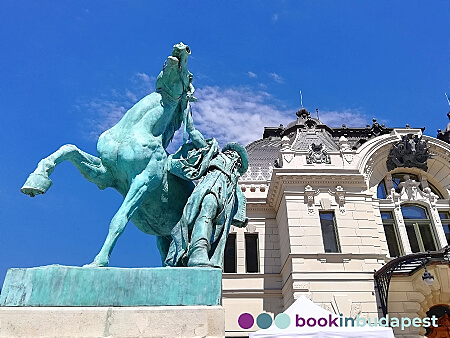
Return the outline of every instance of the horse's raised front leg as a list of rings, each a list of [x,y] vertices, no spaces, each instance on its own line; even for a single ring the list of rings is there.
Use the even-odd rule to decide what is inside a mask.
[[[69,161],[73,163],[85,178],[91,182],[96,184],[101,190],[112,185],[113,179],[111,175],[103,165],[101,159],[97,157],[84,152],[73,145],[68,144],[63,146],[55,152],[46,158],[42,159],[33,173],[32,172],[21,189],[21,192],[32,197],[36,195],[45,193],[51,186],[52,182],[49,177],[57,165],[64,161]]]
[[[118,238],[123,232],[126,225],[136,210],[147,196],[161,184],[165,174],[165,161],[161,159],[160,161],[151,160],[144,171],[133,179],[129,190],[121,206],[111,221],[107,237],[99,253],[91,264],[85,266],[90,267],[105,267],[109,265],[109,258]]]

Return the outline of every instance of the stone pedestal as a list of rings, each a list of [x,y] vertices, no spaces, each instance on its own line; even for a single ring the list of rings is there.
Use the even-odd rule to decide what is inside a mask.
[[[222,270],[212,268],[97,268],[52,265],[48,266],[23,269],[19,268],[9,269],[5,278],[0,299],[0,306],[128,306],[205,305],[220,305],[221,293]]]
[[[223,337],[225,333],[225,310],[220,306],[222,274],[221,269],[205,268],[141,268],[137,269],[74,267],[53,265],[41,267],[24,269],[8,269],[0,297],[0,337]]]
[[[157,307],[0,307],[0,337],[171,337],[225,337],[225,315],[223,306],[159,306]]]

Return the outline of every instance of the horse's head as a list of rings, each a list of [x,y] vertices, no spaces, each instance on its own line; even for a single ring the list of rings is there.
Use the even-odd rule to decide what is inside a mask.
[[[187,68],[187,64],[188,56],[191,54],[189,46],[185,45],[181,42],[175,45],[171,56],[168,57],[163,67],[163,68],[156,81],[156,92],[160,93],[162,96],[164,104],[178,104],[184,95],[191,94],[193,93],[193,86],[191,85],[192,79],[192,75]]]

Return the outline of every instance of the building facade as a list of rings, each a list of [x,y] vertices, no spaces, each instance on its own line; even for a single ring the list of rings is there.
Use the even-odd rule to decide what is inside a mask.
[[[388,128],[374,120],[372,124],[361,128],[331,128],[316,119],[304,108],[296,112],[296,120],[287,126],[265,127],[263,138],[248,145],[249,171],[240,179],[240,186],[247,199],[248,226],[244,229],[232,228],[227,243],[223,283],[223,304],[225,308],[227,336],[247,336],[249,331],[258,329],[256,324],[250,330],[243,330],[236,321],[242,312],[249,312],[256,318],[262,311],[275,315],[284,311],[302,294],[329,311],[349,317],[375,318],[386,314],[399,317],[424,317],[434,307],[439,306],[439,313],[446,312],[450,303],[450,274],[444,250],[450,240],[449,224],[450,160],[449,128],[438,134],[439,139],[423,135],[423,130],[414,128]],[[403,258],[441,250],[443,259],[422,259],[411,268],[405,270],[405,262],[394,265]],[[401,331],[394,329],[397,337],[412,337],[431,333],[422,328],[412,327]],[[433,285],[426,285],[422,279],[425,265],[435,278]],[[382,268],[393,260],[392,269]]]

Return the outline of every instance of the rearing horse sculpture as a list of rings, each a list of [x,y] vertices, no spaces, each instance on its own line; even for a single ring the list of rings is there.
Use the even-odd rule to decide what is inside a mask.
[[[189,101],[194,101],[192,81],[192,75],[187,68],[187,61],[190,50],[186,44],[178,43],[173,49],[156,81],[156,91],[145,97],[133,106],[114,127],[106,131],[99,137],[97,145],[98,157],[86,153],[71,144],[62,146],[59,150],[39,162],[37,167],[20,190],[31,197],[45,193],[52,184],[49,176],[58,164],[64,161],[71,161],[86,179],[94,183],[101,189],[111,187],[117,190],[124,197],[124,201],[110,223],[108,235],[101,250],[89,266],[108,266],[109,257],[116,242],[130,219],[144,233],[158,236],[157,242],[163,262],[169,248],[171,231],[180,218],[185,204],[194,186],[192,182],[183,180],[167,172],[166,167],[168,154],[165,150],[182,123],[197,149],[207,145],[200,132],[194,128],[192,117],[189,111]]]

